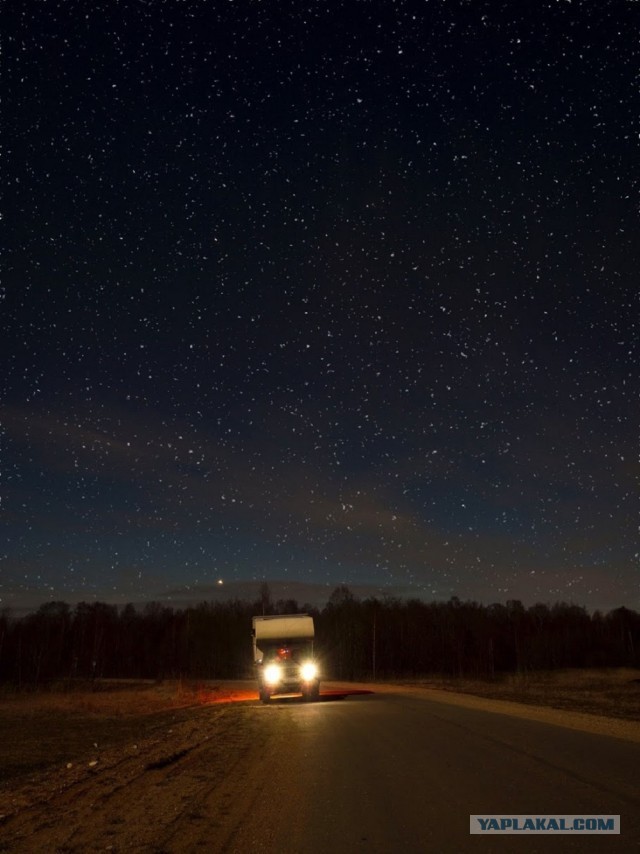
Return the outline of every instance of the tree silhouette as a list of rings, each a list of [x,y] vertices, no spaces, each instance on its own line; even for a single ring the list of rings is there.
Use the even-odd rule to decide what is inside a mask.
[[[180,611],[152,601],[138,610],[130,603],[119,609],[113,605],[81,602],[72,609],[65,602],[50,602],[19,618],[6,609],[0,613],[0,682],[32,687],[63,678],[66,682],[100,678],[244,678],[252,676],[251,616],[263,612],[312,613],[316,624],[316,649],[326,678],[357,679],[413,677],[428,674],[482,678],[509,672],[588,666],[640,666],[640,614],[623,606],[604,615],[570,603],[536,604],[528,608],[516,600],[486,606],[454,597],[447,602],[405,601],[393,598],[358,600],[346,585],[335,587],[322,611],[286,598],[274,604],[266,582],[257,601],[204,602]]]

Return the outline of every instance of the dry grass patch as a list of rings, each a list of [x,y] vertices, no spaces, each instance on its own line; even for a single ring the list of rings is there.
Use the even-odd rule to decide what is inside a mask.
[[[420,683],[425,686],[490,698],[598,715],[626,720],[640,721],[640,670],[629,668],[610,669],[582,669],[506,674],[491,680],[447,679],[435,679]]]
[[[177,681],[159,683],[125,680],[119,681],[97,680],[93,683],[62,684],[38,691],[19,691],[4,689],[0,694],[0,741],[3,745],[3,760],[0,772],[0,785],[14,778],[42,770],[52,765],[88,760],[99,756],[101,751],[115,744],[139,742],[178,716],[181,710],[210,703],[218,697],[219,692],[200,683]]]
[[[6,688],[0,693],[0,707],[3,713],[19,710],[20,714],[30,716],[46,713],[121,716],[145,714],[209,702],[217,696],[215,688],[207,687],[201,683],[176,680],[161,682],[134,680],[97,680],[93,682],[55,683],[38,690],[18,690]]]

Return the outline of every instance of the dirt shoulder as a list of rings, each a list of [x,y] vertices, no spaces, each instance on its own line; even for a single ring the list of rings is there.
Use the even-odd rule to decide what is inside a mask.
[[[79,854],[100,850],[188,851],[195,850],[231,850],[229,839],[261,792],[247,777],[246,768],[253,768],[260,779],[286,755],[284,722],[274,716],[269,729],[262,726],[263,711],[255,703],[194,706],[153,719],[153,727],[134,742],[124,731],[112,731],[112,744],[75,756],[72,762],[52,764],[46,771],[23,775],[0,787],[0,849],[13,852],[64,851]]]

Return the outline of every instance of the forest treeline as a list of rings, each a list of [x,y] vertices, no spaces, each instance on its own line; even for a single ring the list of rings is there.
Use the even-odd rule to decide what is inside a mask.
[[[7,611],[0,612],[0,682],[32,687],[59,680],[106,678],[191,678],[200,679],[251,678],[252,672],[251,616],[258,614],[311,612],[316,623],[316,649],[325,677],[340,679],[398,678],[434,674],[446,676],[489,677],[505,672],[575,667],[640,666],[640,614],[623,606],[605,614],[567,603],[537,604],[527,608],[516,599],[503,604],[482,605],[453,598],[446,602],[370,598],[358,601],[346,586],[336,588],[322,611],[289,599],[273,602],[265,584],[257,601],[206,602],[179,610],[159,603],[123,607],[102,603],[81,603],[72,607],[63,602],[48,602],[34,612],[17,618]]]

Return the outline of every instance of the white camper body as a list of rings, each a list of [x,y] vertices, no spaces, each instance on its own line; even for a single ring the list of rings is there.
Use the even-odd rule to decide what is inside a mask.
[[[316,700],[319,696],[319,682],[318,667],[315,661],[313,646],[315,632],[313,618],[305,613],[292,615],[278,615],[256,616],[252,618],[253,651],[261,700],[266,703],[274,695],[295,693],[302,694],[306,700]]]

